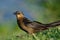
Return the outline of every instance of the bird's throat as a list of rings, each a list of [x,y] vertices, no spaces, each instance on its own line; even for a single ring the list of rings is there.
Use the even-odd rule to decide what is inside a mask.
[[[23,19],[18,19],[18,21],[21,27],[26,28],[24,24]]]

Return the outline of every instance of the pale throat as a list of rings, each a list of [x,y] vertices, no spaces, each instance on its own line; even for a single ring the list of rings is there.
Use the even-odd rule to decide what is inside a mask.
[[[22,16],[18,15],[16,16],[19,18]]]
[[[24,17],[21,15],[17,15],[18,20],[23,20]]]

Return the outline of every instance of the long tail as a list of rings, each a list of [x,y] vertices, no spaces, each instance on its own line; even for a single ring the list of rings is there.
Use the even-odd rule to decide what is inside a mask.
[[[60,21],[55,21],[57,22],[54,22],[47,24],[47,27],[55,27],[60,25]]]

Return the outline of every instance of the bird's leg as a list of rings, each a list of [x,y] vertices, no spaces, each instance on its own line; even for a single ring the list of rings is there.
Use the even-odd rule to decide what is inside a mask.
[[[35,39],[38,40],[39,40],[34,33],[32,34]]]

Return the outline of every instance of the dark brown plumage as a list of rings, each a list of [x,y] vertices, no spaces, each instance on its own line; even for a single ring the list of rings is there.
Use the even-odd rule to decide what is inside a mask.
[[[23,30],[30,34],[36,33],[36,32],[48,29],[48,28],[53,27],[60,25],[60,21],[55,22],[47,24],[43,24],[39,22],[35,21],[31,21],[25,17],[24,18],[24,14],[22,12],[16,11],[14,14],[16,15],[17,21],[18,26]]]

